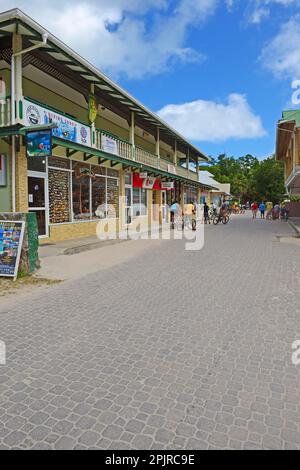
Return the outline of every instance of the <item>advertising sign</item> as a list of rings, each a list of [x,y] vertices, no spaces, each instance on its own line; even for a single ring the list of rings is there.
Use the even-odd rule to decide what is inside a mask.
[[[147,177],[147,178],[143,180],[143,188],[146,189],[153,189],[154,183],[155,185],[156,177],[152,177],[151,176]]]
[[[25,221],[4,221],[0,220],[0,276],[17,278],[19,264],[23,241],[24,235],[25,225]]]
[[[97,115],[97,103],[95,95],[91,94],[89,96],[88,108],[89,110],[89,121],[91,124],[95,122]]]
[[[173,190],[174,188],[174,182],[161,182],[161,189],[164,190]]]
[[[91,132],[90,127],[73,120],[68,117],[31,102],[25,99],[24,101],[25,119],[25,125],[27,126],[56,124],[57,128],[52,129],[52,136],[83,145],[91,146]]]
[[[148,173],[146,172],[141,172],[140,171],[139,176],[141,179],[146,179],[148,175]]]
[[[52,147],[51,130],[41,130],[37,131],[28,131],[26,134],[26,140],[27,156],[32,157],[46,157],[52,155]]]
[[[114,139],[108,136],[102,134],[101,137],[101,148],[104,152],[116,155],[119,155],[118,147],[117,145],[117,141]]]
[[[6,186],[6,156],[1,154],[0,157],[0,187],[2,186]]]

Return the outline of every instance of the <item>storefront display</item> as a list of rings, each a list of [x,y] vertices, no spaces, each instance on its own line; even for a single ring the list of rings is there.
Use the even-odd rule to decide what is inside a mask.
[[[70,206],[70,173],[57,169],[49,169],[48,179],[49,191],[49,215],[50,223],[54,224],[70,222],[71,221]]]

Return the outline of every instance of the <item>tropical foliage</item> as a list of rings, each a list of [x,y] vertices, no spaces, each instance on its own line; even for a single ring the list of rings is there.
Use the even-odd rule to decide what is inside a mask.
[[[229,157],[222,153],[218,158],[212,160],[209,168],[202,168],[210,171],[219,183],[231,183],[231,194],[243,202],[256,200],[258,201],[262,200],[276,202],[285,194],[284,179],[284,168],[282,163],[275,160],[274,155],[262,161],[249,154],[239,158]]]

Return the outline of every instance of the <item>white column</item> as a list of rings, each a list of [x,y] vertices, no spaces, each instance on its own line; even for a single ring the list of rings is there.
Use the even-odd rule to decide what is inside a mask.
[[[158,158],[158,168],[160,165],[160,130],[157,126],[156,146],[156,154]]]
[[[135,116],[134,112],[131,112],[131,117],[130,134],[130,142],[132,146],[132,152],[133,160],[135,160]]]
[[[22,78],[22,56],[20,55],[16,57],[12,57],[12,78],[11,82],[14,89],[11,92],[12,99],[11,106],[11,112],[14,113],[13,118],[13,122],[20,122],[20,104],[23,110],[23,101]],[[22,50],[22,37],[18,34],[14,34],[12,43],[13,47],[13,54]],[[13,104],[13,97],[15,102]]]

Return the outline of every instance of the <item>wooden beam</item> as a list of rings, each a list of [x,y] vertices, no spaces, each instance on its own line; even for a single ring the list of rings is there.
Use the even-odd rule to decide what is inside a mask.
[[[93,154],[89,154],[89,155],[85,153],[84,154],[84,161],[88,161],[90,159],[94,157],[94,155]]]
[[[98,164],[101,165],[107,161],[109,160],[105,158],[100,158],[99,156],[98,160]]]

